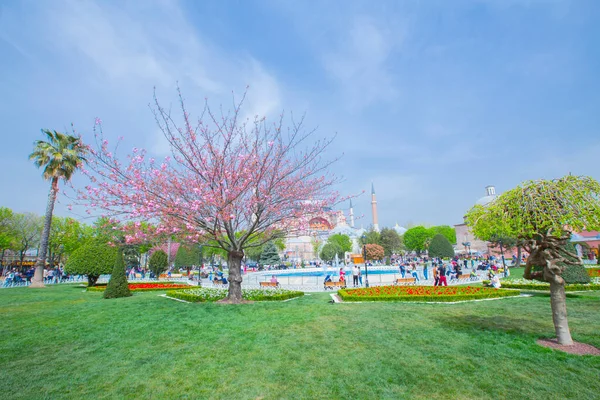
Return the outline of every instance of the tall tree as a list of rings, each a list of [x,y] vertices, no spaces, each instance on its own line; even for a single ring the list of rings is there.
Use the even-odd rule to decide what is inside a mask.
[[[416,226],[409,229],[405,232],[403,236],[404,244],[408,250],[414,251],[420,254],[420,252],[424,251],[429,240],[432,236],[432,231],[422,226]]]
[[[189,242],[212,243],[226,252],[229,269],[229,293],[226,301],[238,303],[242,301],[240,264],[246,248],[284,236],[289,231],[303,229],[305,216],[322,211],[324,207],[332,205],[338,197],[331,189],[336,178],[327,171],[333,161],[327,161],[325,151],[333,141],[313,138],[314,130],[305,131],[302,120],[291,120],[291,128],[285,129],[283,115],[274,125],[268,124],[264,118],[249,122],[241,116],[242,101],[234,103],[233,112],[214,114],[207,103],[197,123],[189,116],[180,93],[182,113],[180,121],[168,110],[163,109],[155,97],[155,117],[159,127],[170,145],[173,157],[161,163],[146,157],[146,152],[135,149],[127,162],[120,162],[103,137],[98,138],[98,147],[91,152],[90,177],[99,181],[80,194],[80,199],[91,208],[99,208],[111,215],[136,220],[158,220],[159,224],[155,233],[180,235]],[[130,242],[144,237],[137,232],[131,232],[127,238]]]
[[[350,252],[352,249],[352,243],[350,237],[346,235],[342,234],[335,234],[328,237],[328,243],[334,243],[338,244],[341,249],[343,254],[346,252]]]
[[[437,234],[441,234],[445,237],[447,238],[450,243],[451,244],[455,244],[457,243],[456,234],[455,228],[451,227],[447,225],[440,225],[438,226],[434,226],[430,228],[430,229],[432,233],[431,239],[432,238]]]
[[[396,230],[388,228],[382,228],[380,235],[380,245],[384,248],[385,256],[389,257],[390,256],[395,253],[398,253],[403,250],[403,242],[401,237]]]
[[[32,213],[21,213],[15,215],[13,219],[13,226],[15,237],[17,242],[15,246],[20,255],[20,262],[23,262],[26,252],[31,249],[39,247],[40,237],[42,231],[43,221],[41,217]]]
[[[34,151],[29,155],[29,159],[34,161],[35,166],[39,168],[43,168],[43,179],[50,180],[51,185],[47,203],[44,225],[40,246],[36,263],[36,270],[30,287],[44,287],[43,278],[43,271],[45,266],[53,212],[58,190],[58,181],[61,179],[65,181],[69,181],[76,170],[81,166],[85,159],[86,148],[78,137],[44,129],[42,132],[46,135],[47,141],[41,140],[35,141]]]
[[[335,259],[336,253],[339,259],[343,259],[343,250],[340,245],[334,242],[335,243],[326,243],[321,250],[320,254],[320,258],[325,261],[331,261]]]
[[[550,283],[552,315],[558,342],[563,345],[573,345],[568,323],[565,290],[565,280],[562,276],[567,266],[581,264],[581,259],[566,247],[572,233],[584,230],[600,230],[600,183],[589,177],[579,177],[569,175],[559,179],[549,180],[529,181],[501,195],[486,206],[477,205],[467,213],[466,220],[475,235],[480,239],[489,240],[493,235],[514,237],[523,241],[525,249],[530,253],[525,266],[524,277]]]

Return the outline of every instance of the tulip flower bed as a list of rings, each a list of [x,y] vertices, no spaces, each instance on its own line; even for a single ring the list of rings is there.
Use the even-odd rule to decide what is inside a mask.
[[[464,286],[445,286],[441,287],[427,286],[382,286],[378,287],[353,289],[343,289],[338,291],[339,296],[345,301],[407,301],[430,302],[448,302],[514,296],[520,295],[518,291],[480,287]]]
[[[146,291],[161,290],[184,289],[191,287],[186,284],[171,282],[162,282],[158,283],[132,283],[128,284],[130,291]],[[97,285],[93,287],[88,287],[87,290],[90,291],[104,291],[106,288],[106,284],[101,285]]]
[[[587,272],[590,277],[600,277],[600,268],[595,267],[593,268],[586,268]]]
[[[167,296],[191,302],[212,302],[224,299],[228,293],[227,289],[205,288],[193,288],[195,289],[181,290],[174,290],[167,292]],[[305,294],[300,291],[293,291],[277,288],[272,289],[242,289],[242,295],[245,300],[254,301],[271,301],[284,300],[302,296]]]

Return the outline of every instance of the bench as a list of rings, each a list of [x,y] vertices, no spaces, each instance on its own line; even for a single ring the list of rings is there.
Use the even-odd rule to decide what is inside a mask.
[[[394,285],[408,285],[415,284],[416,279],[414,278],[399,278],[394,281]]]
[[[263,287],[279,287],[279,282],[273,282],[267,281],[265,282],[260,282],[260,286]]]
[[[329,282],[324,282],[324,287],[326,290],[329,289],[333,290],[334,287],[338,287],[345,288],[346,286],[346,285],[345,281],[337,281],[339,282],[327,281]]]
[[[222,283],[224,282],[220,279],[213,279],[213,282],[212,280],[213,285],[220,286],[224,286],[228,284],[229,283]]]

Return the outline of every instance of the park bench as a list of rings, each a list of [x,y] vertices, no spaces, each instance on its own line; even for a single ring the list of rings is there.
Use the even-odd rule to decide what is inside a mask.
[[[221,279],[213,279],[212,283],[216,286],[220,286],[224,287],[225,286],[229,284],[227,283],[223,283]]]
[[[329,289],[334,290],[332,289],[336,287],[345,288],[346,286],[346,285],[345,281],[337,281],[339,282],[327,281],[329,282],[324,282],[324,287],[326,290]]]
[[[260,282],[260,286],[263,287],[279,287],[279,282],[273,282],[267,281],[265,282]]]
[[[414,286],[416,279],[414,278],[399,278],[394,281],[394,285],[409,285],[413,284]]]

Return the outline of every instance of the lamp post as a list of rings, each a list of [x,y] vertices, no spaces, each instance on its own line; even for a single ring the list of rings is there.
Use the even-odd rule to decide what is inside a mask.
[[[366,236],[364,235],[362,236],[363,244],[363,256],[365,268],[365,287],[367,288],[369,287],[368,274],[367,260],[366,243],[365,245]]]

